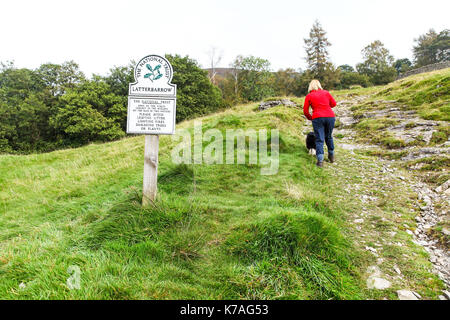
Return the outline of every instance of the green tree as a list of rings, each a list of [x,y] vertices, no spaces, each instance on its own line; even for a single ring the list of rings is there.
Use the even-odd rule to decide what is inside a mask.
[[[28,152],[43,148],[43,142],[51,136],[47,126],[49,113],[48,106],[44,103],[45,97],[44,90],[45,84],[35,71],[23,68],[19,69],[15,68],[13,63],[1,64],[0,75],[0,152]]]
[[[390,54],[388,49],[386,49],[381,41],[376,40],[362,50],[362,53],[364,61],[356,66],[359,73],[367,75],[370,79],[373,84],[378,85],[385,84],[395,80],[397,74],[396,69],[392,66],[394,58]]]
[[[441,62],[450,61],[450,31],[449,29],[445,29],[439,33],[437,39],[433,42],[434,49],[436,52],[436,58],[437,62]]]
[[[393,65],[396,70],[397,70],[397,74],[400,74],[412,69],[412,63],[409,59],[405,58],[401,59],[397,59],[394,63]]]
[[[342,65],[337,68],[341,70],[341,72],[353,72],[355,71],[353,67],[347,64],[343,65]]]
[[[371,85],[370,79],[367,75],[358,73],[359,72],[342,72],[340,76],[340,81],[339,88],[342,89],[347,89],[351,87],[352,86],[358,86],[367,87]]]
[[[238,70],[236,79],[237,93],[240,100],[244,102],[249,101],[259,101],[269,96],[274,95],[275,92],[273,88],[273,76],[270,70],[270,62],[267,60],[262,58],[251,56],[243,57],[242,55],[235,58],[233,65],[234,70]]]
[[[281,69],[274,74],[274,88],[276,92],[276,95],[285,96],[294,95],[298,90],[298,80],[300,76],[300,73],[291,68]]]
[[[188,57],[182,57],[178,55],[165,55],[173,66],[174,72],[172,82],[177,85],[177,111],[176,118],[177,122],[187,119],[211,113],[221,109],[226,106],[219,88],[213,85],[209,79],[207,71],[202,70],[196,61]]]
[[[79,86],[68,90],[60,99],[60,105],[56,114],[50,118],[50,124],[58,133],[58,138],[62,144],[67,145],[76,146],[95,141],[111,141],[119,138],[125,135],[124,129],[126,121],[126,108],[122,103],[121,97],[114,94],[108,84],[98,77],[91,80],[83,81]]]
[[[117,95],[126,97],[128,96],[129,84],[135,82],[134,75],[134,66],[137,64],[133,61],[129,61],[131,62],[126,66],[116,66],[110,69],[108,75],[104,78],[105,82],[109,85],[113,93]]]
[[[419,67],[440,62],[450,61],[450,30],[446,29],[437,34],[434,29],[430,29],[426,34],[419,36],[419,38],[415,39],[416,44],[413,49],[414,58],[415,66]]]
[[[43,64],[36,70],[38,77],[43,81],[46,88],[53,96],[60,96],[65,93],[67,89],[73,88],[78,85],[81,81],[86,79],[83,73],[79,69],[79,65],[73,61],[67,61],[60,65],[56,64],[49,63]]]
[[[314,78],[318,79],[325,88],[334,88],[339,82],[339,76],[340,70],[334,67],[332,63],[330,62],[328,49],[331,45],[326,35],[326,31],[322,27],[320,23],[316,20],[311,29],[309,34],[309,38],[304,39],[306,54],[306,59],[308,66],[308,70],[310,71]]]

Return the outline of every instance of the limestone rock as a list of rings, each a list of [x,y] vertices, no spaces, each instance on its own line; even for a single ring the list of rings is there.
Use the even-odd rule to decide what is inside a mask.
[[[446,296],[447,300],[450,300],[450,292],[446,290],[443,291],[445,298]]]
[[[391,286],[391,282],[385,279],[377,277],[369,277],[367,280],[367,287],[370,289],[374,289],[383,290],[388,288]]]
[[[393,265],[395,266],[393,267],[395,272],[400,275],[401,275],[401,272],[397,265]]]
[[[399,300],[419,300],[417,296],[411,291],[407,290],[398,290],[397,293]]]
[[[260,103],[259,108],[260,111],[266,110],[270,108],[276,107],[281,105],[289,107],[296,107],[296,104],[292,101],[288,99],[280,99],[282,100],[278,100],[264,101]]]

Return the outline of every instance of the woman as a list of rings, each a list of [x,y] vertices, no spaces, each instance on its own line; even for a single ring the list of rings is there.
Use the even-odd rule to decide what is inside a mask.
[[[328,158],[332,164],[335,160],[334,153],[334,145],[332,135],[335,122],[335,115],[332,108],[336,106],[336,102],[335,100],[328,91],[322,89],[321,83],[317,80],[312,80],[309,85],[308,92],[310,93],[306,96],[303,111],[307,119],[312,120],[314,131],[316,138],[316,148],[317,166],[322,168],[324,159],[324,140],[328,149]],[[313,115],[311,116],[309,112],[309,107],[311,106],[313,110]]]

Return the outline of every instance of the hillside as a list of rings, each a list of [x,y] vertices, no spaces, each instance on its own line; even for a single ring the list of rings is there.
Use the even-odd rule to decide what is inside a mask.
[[[442,154],[447,150],[449,111],[449,69],[407,78],[384,87],[335,92],[341,123],[336,133],[337,165],[326,164],[323,170],[316,168],[314,159],[304,147],[304,133],[311,129],[298,108],[278,107],[259,112],[256,104],[241,105],[220,113],[201,118],[204,130],[215,128],[225,133],[226,129],[280,129],[280,162],[278,174],[270,176],[260,175],[261,165],[174,165],[171,160],[171,150],[178,143],[167,136],[160,138],[159,198],[153,207],[144,209],[140,207],[144,137],[130,137],[115,142],[28,156],[0,155],[0,298],[5,299],[379,299],[398,299],[396,290],[412,290],[425,299],[437,299],[445,285],[433,272],[428,253],[412,236],[417,227],[416,217],[421,211],[415,184],[424,183],[434,188],[448,180],[448,155]],[[435,131],[428,142],[412,144],[396,136],[390,127],[401,124],[390,117],[388,122],[363,116],[369,111],[394,109],[401,112],[413,111],[421,121],[436,121]],[[440,154],[410,160],[404,157],[422,147],[440,148]],[[74,265],[80,268],[80,288],[71,290],[65,285]],[[392,285],[384,290],[368,289],[367,282],[375,277],[388,280]],[[193,131],[194,120],[181,123],[178,127]],[[425,163],[419,170],[408,170],[417,163]],[[409,130],[418,127],[404,124]]]

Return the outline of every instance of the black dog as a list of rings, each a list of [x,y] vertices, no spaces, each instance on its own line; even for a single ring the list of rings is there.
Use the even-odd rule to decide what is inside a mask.
[[[306,141],[306,146],[308,150],[309,154],[311,154],[313,149],[316,150],[316,137],[314,132],[310,132],[307,134]]]

